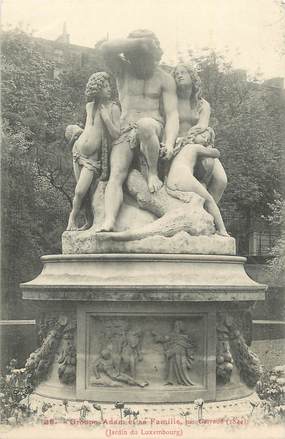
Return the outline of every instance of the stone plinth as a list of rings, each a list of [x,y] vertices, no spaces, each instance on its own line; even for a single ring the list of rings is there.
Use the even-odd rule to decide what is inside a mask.
[[[46,315],[45,340],[33,359],[39,372],[37,391],[41,396],[111,402],[118,401],[147,403],[156,402],[189,402],[199,398],[210,401],[238,398],[249,394],[260,371],[258,359],[250,351],[246,343],[250,337],[250,326],[247,314],[249,308],[255,301],[264,299],[266,287],[255,282],[248,277],[244,269],[245,258],[230,256],[199,255],[135,254],[92,254],[88,255],[61,255],[45,256],[41,259],[44,265],[42,273],[32,281],[21,285],[24,299],[38,301]]]

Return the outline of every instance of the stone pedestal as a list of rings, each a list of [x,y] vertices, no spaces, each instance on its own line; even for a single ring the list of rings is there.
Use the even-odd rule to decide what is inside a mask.
[[[244,269],[245,258],[232,256],[149,254],[78,254],[46,256],[42,258],[44,266],[41,274],[31,282],[22,284],[23,298],[27,300],[38,301],[46,316],[41,328],[43,343],[31,359],[34,372],[38,380],[37,393],[48,397],[112,402],[119,401],[143,403],[190,402],[198,398],[208,401],[228,400],[249,395],[261,369],[258,359],[248,348],[251,332],[250,318],[248,311],[255,301],[263,300],[266,287],[255,282],[248,277]]]

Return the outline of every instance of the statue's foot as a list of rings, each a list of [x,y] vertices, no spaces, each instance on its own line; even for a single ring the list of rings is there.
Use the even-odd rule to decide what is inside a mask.
[[[220,236],[226,237],[230,237],[230,235],[226,230],[224,231],[216,231],[216,234]]]
[[[112,231],[108,232],[109,231],[99,231],[101,232],[96,232],[96,236],[99,240],[103,240],[112,239],[113,233]]]
[[[75,223],[76,222],[71,221],[70,220],[66,229],[66,231],[78,231],[78,227],[77,226]]]
[[[158,191],[163,185],[162,181],[159,179],[157,175],[149,175],[148,180],[148,187],[150,192],[152,193]]]
[[[149,385],[149,383],[147,382],[142,382],[144,383],[139,383],[139,385],[142,389],[143,388]]]
[[[87,222],[83,225],[83,226],[77,229],[78,231],[82,231],[86,230],[90,228],[92,224],[91,224]]]
[[[98,226],[95,230],[96,233],[106,232],[110,232],[114,231],[114,224],[112,223],[105,222],[107,223],[103,223],[103,225],[99,227]]]

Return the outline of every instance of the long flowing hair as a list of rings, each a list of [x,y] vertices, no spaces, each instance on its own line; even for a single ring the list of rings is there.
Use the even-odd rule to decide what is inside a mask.
[[[178,66],[181,66],[185,68],[189,74],[192,82],[192,91],[190,97],[190,104],[191,108],[196,109],[199,111],[202,101],[202,91],[201,80],[196,70],[189,65],[185,63],[179,63],[172,71],[172,75],[175,79],[175,72]],[[179,94],[179,88],[178,91],[178,96]]]

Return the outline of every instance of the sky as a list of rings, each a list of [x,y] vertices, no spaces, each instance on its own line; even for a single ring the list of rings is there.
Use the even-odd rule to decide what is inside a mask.
[[[66,23],[71,43],[91,47],[99,40],[107,36],[111,38],[124,37],[132,30],[144,27],[155,32],[160,40],[164,55],[163,61],[175,64],[178,51],[186,57],[189,49],[199,53],[205,48],[214,49],[222,53],[232,62],[234,67],[246,69],[251,76],[258,73],[261,79],[285,75],[285,0],[0,0],[2,8],[2,27],[21,25],[34,31],[34,36],[54,40],[61,34],[64,21]]]

